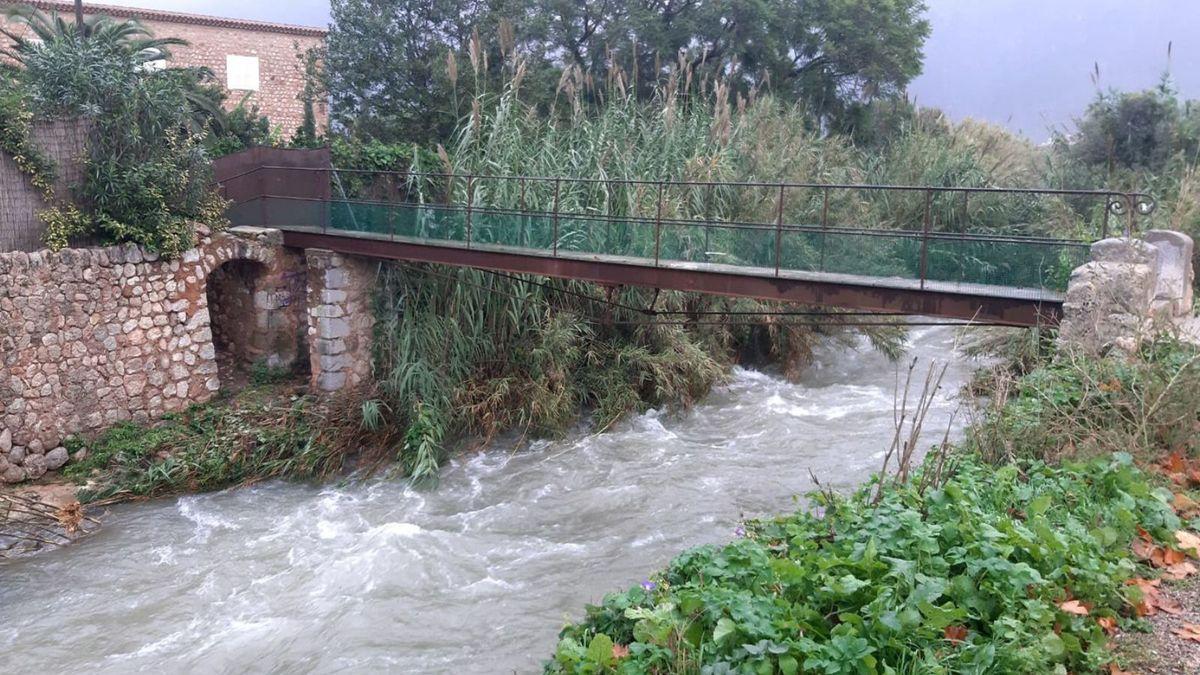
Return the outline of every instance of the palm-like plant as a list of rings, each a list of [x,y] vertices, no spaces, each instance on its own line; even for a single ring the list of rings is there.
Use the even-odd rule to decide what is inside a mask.
[[[0,27],[0,32],[13,41],[11,47],[0,52],[21,63],[30,55],[49,44],[64,41],[90,40],[111,45],[120,45],[138,63],[145,64],[170,58],[169,46],[186,46],[188,42],[178,37],[157,38],[140,22],[134,19],[118,21],[109,16],[99,15],[84,18],[81,26],[68,21],[56,12],[46,13],[30,6],[22,5],[5,10],[5,14],[10,23],[26,25],[33,35],[32,39],[8,28]]]
[[[224,95],[213,82],[212,71],[206,68],[160,68],[171,56],[170,47],[188,45],[187,41],[174,37],[155,37],[145,25],[136,20],[118,20],[102,15],[87,17],[80,23],[72,22],[55,12],[46,13],[29,6],[19,6],[5,11],[10,23],[28,26],[28,33],[9,27],[0,27],[0,33],[11,39],[11,45],[0,52],[30,74],[29,81],[34,84],[34,104],[45,113],[77,113],[94,114],[110,106],[105,99],[124,96],[134,80],[144,76],[177,77],[191,111],[191,131],[200,135],[211,129],[219,133],[226,127],[226,116],[221,105]]]

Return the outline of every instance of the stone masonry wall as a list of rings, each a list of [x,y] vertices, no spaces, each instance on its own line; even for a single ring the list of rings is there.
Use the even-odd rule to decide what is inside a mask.
[[[278,327],[285,335],[267,343],[293,346],[276,357],[276,362],[295,357],[304,298],[282,297],[296,287],[292,279],[301,257],[280,247],[278,231],[243,230],[203,239],[200,246],[168,262],[133,245],[59,251],[0,253],[0,482],[14,482],[37,477],[67,461],[61,442],[69,435],[96,431],[122,420],[144,421],[211,398],[220,388],[205,282],[211,272],[230,260],[252,260],[263,269],[253,292],[264,301],[250,304],[255,314],[266,314],[265,325]],[[256,322],[257,317],[235,316],[233,320]],[[284,315],[272,321],[271,313]]]
[[[371,376],[371,354],[374,320],[370,299],[378,271],[379,262],[318,249],[306,249],[308,292],[308,328],[311,386],[316,392],[331,393],[355,387]]]
[[[39,191],[32,187],[26,177],[7,154],[0,152],[0,252],[17,251],[35,251],[43,247],[42,238],[45,227],[36,215],[46,206]],[[55,186],[56,195],[69,196],[68,189],[82,179],[83,159],[86,152],[90,124],[82,119],[35,122],[33,126],[33,142],[54,162],[57,172]]]
[[[1178,332],[1193,323],[1193,241],[1186,235],[1173,231],[1153,230],[1138,239],[1112,238],[1092,244],[1090,261],[1073,271],[1064,303],[1059,342],[1089,353],[1100,353],[1112,348],[1133,352],[1141,341],[1159,332]]]

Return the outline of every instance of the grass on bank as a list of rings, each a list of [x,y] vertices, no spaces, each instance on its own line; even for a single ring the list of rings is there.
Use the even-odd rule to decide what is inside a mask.
[[[1164,481],[1138,467],[1157,464],[1167,456],[1199,455],[1200,372],[1194,347],[1160,342],[1131,360],[1117,356],[1088,361],[1062,352],[1024,375],[995,378],[1004,393],[960,447],[946,451],[953,468],[940,483],[916,476],[879,493],[868,485],[847,498],[821,492],[812,496],[813,510],[747,524],[743,536],[727,546],[705,546],[685,552],[645,583],[587,608],[584,620],[566,627],[546,673],[969,673],[1096,672],[1114,660],[1107,638],[1116,627],[1137,628],[1154,590],[1138,577],[1152,575],[1130,548],[1135,541],[1162,551],[1179,549],[1175,533],[1182,526]]]
[[[86,446],[86,456],[63,467],[62,475],[80,484],[80,501],[139,498],[218,489],[275,477],[303,479],[327,477],[341,471],[358,432],[353,423],[346,425],[343,412],[303,394],[303,389],[276,383],[269,387],[252,387],[231,397],[195,405],[150,424],[119,423],[87,442],[75,437],[66,444],[73,453]]]

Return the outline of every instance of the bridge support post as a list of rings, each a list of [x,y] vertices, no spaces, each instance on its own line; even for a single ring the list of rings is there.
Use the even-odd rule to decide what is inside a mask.
[[[321,249],[305,249],[308,285],[308,330],[311,373],[310,386],[315,392],[329,394],[357,387],[369,378],[371,371],[371,350],[374,321],[370,298],[379,264],[367,259],[344,255]]]
[[[1090,261],[1072,272],[1064,306],[1058,339],[1061,345],[1095,354],[1115,349],[1133,353],[1145,339],[1162,332],[1175,332],[1186,338],[1197,322],[1192,315],[1192,258],[1193,242],[1187,235],[1172,231],[1152,230],[1140,238],[1108,238],[1092,245]]]

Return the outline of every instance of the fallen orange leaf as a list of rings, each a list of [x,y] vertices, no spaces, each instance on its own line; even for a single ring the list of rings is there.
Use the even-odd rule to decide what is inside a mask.
[[[614,644],[612,648],[612,656],[616,659],[620,659],[624,658],[628,656],[630,652],[628,646],[618,644]]]
[[[1200,570],[1194,564],[1189,561],[1184,561],[1168,566],[1164,571],[1164,577],[1173,580],[1180,580],[1195,574]]]
[[[1200,537],[1194,533],[1186,530],[1179,530],[1175,532],[1175,539],[1180,549],[1184,552],[1194,557],[1200,558]]]
[[[1117,623],[1115,617],[1098,617],[1097,622],[1107,635],[1112,636],[1117,632]]]
[[[1167,567],[1177,564],[1186,560],[1186,555],[1182,552],[1177,550],[1160,547],[1156,547],[1150,556],[1149,560],[1152,566],[1160,568]]]
[[[1191,641],[1200,642],[1200,625],[1194,624],[1184,624],[1179,628],[1173,629],[1172,632],[1176,635]]]
[[[1135,556],[1142,559],[1149,559],[1158,548],[1152,542],[1142,538],[1138,538],[1133,541],[1131,545],[1131,549]]]
[[[1150,580],[1139,578],[1127,580],[1126,584],[1137,586],[1141,595],[1141,600],[1133,604],[1136,614],[1140,617],[1155,615],[1159,609],[1173,614],[1178,612],[1173,610],[1179,609],[1177,603],[1171,604],[1171,600],[1165,600],[1158,590],[1161,580],[1157,579]]]
[[[1173,598],[1159,594],[1156,598],[1154,602],[1157,608],[1171,615],[1177,615],[1183,613],[1184,609],[1180,603]]]
[[[1070,600],[1060,604],[1058,608],[1067,613],[1081,616],[1085,616],[1089,614],[1089,609],[1084,604],[1077,600]]]
[[[1176,493],[1172,501],[1172,506],[1180,516],[1187,517],[1191,517],[1200,512],[1200,503],[1198,503],[1185,493]]]
[[[967,638],[968,631],[965,626],[957,625],[950,625],[945,627],[944,632],[944,637],[948,640],[954,643],[958,643],[963,641]]]
[[[1166,457],[1162,463],[1162,467],[1169,473],[1183,473],[1187,468],[1187,463],[1183,456],[1183,454],[1180,450],[1176,450]]]
[[[1122,670],[1114,663],[1110,663],[1109,670],[1109,675],[1133,675],[1132,671],[1126,671]]]

